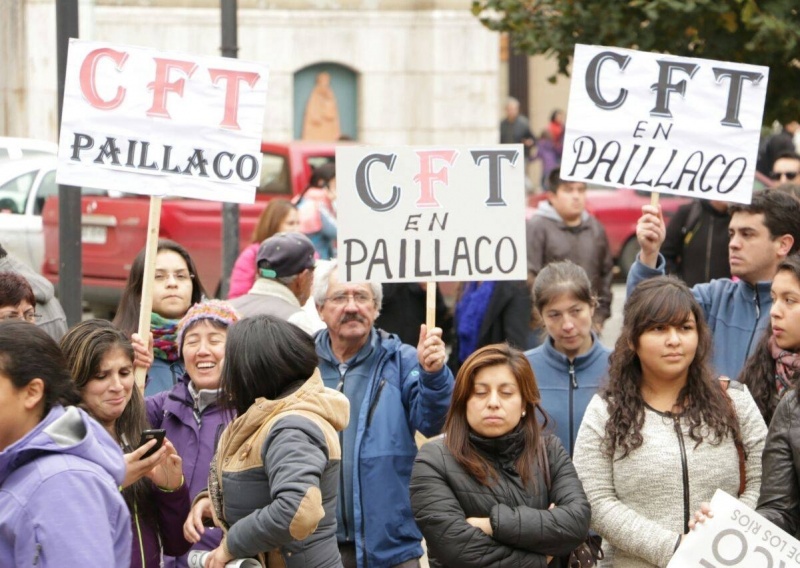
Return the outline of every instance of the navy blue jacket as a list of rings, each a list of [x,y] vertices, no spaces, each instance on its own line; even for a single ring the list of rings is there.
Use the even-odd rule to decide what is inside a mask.
[[[352,493],[355,510],[356,544],[358,566],[374,568],[389,567],[423,555],[421,544],[422,535],[415,522],[411,508],[409,489],[410,477],[417,451],[415,430],[429,437],[440,433],[449,406],[454,382],[452,373],[446,365],[437,373],[427,373],[419,366],[416,348],[402,343],[395,335],[378,330],[378,356],[370,376],[370,383],[355,423],[351,422],[347,428],[357,428],[354,455],[342,455],[342,461],[353,460],[354,468]],[[329,330],[322,330],[315,337],[320,362],[319,366],[325,386],[336,389],[340,381],[337,361],[331,357]]]

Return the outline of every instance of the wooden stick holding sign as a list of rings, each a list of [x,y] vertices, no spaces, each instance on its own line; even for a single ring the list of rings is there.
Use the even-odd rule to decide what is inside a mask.
[[[659,206],[659,193],[655,192],[651,192],[651,205],[655,207]]]
[[[428,281],[426,289],[427,294],[426,307],[426,325],[429,332],[436,324],[436,281]]]
[[[152,196],[150,200],[150,205],[145,253],[143,280],[138,328],[138,333],[147,345],[150,332],[150,324],[152,308],[152,301],[155,278],[155,267],[159,235],[162,200],[161,196]],[[136,385],[143,394],[145,389],[146,371],[143,367],[136,366],[134,373]]]

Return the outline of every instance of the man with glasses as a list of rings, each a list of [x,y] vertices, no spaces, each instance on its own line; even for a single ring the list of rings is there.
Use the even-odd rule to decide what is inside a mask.
[[[789,183],[800,183],[800,179],[797,178],[800,173],[800,155],[793,152],[785,152],[778,156],[773,165],[770,177],[777,185]]]
[[[440,328],[427,329],[421,326],[417,348],[402,343],[396,336],[375,328],[373,324],[380,311],[382,298],[382,285],[375,283],[347,283],[339,281],[336,261],[318,270],[313,290],[313,297],[321,317],[328,327],[315,336],[320,371],[326,386],[343,392],[351,402],[349,425],[340,435],[342,452],[337,519],[337,537],[344,567],[417,568],[422,555],[421,536],[411,510],[409,492],[410,473],[417,451],[415,430],[426,436],[439,435],[449,406],[453,385],[453,375],[445,364],[446,354]]]
[[[319,328],[302,307],[310,297],[315,265],[315,248],[310,239],[303,233],[279,233],[263,241],[260,246],[256,256],[257,279],[248,293],[230,301],[243,317],[265,314],[275,316],[294,324],[310,335],[314,334]]]

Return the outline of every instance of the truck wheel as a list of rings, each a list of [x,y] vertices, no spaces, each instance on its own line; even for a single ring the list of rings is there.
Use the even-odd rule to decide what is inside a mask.
[[[633,263],[635,262],[640,249],[639,243],[634,235],[627,240],[622,249],[617,263],[620,269],[620,274],[623,279],[626,279],[629,271]]]

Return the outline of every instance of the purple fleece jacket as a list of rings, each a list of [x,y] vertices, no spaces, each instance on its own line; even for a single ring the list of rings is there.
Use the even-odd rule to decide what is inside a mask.
[[[0,566],[35,566],[39,568],[70,566],[127,566],[131,557],[131,527],[128,509],[118,489],[125,476],[125,462],[118,446],[99,424],[78,408],[55,406],[33,430],[0,453]]]
[[[198,493],[207,489],[210,462],[214,455],[219,437],[232,416],[223,410],[216,404],[211,404],[202,410],[199,424],[194,415],[194,402],[188,390],[189,375],[184,374],[180,381],[169,391],[159,393],[146,399],[147,418],[152,427],[165,429],[167,438],[172,442],[182,459],[185,482],[189,489],[190,498],[194,499]],[[201,540],[191,548],[201,550],[212,550],[218,546],[223,535],[220,528],[206,528]],[[188,568],[187,555],[177,558],[165,558],[165,568],[179,567]]]

